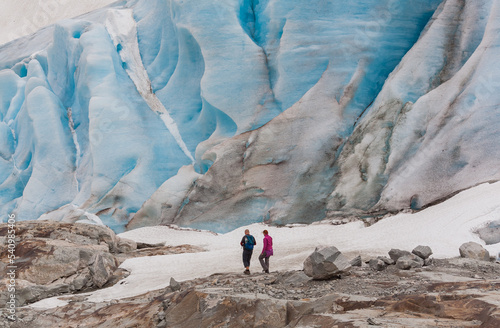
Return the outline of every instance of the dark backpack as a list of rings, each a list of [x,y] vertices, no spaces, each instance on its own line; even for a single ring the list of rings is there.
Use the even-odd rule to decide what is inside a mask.
[[[248,250],[253,250],[255,244],[255,240],[253,236],[249,235],[250,236],[245,236],[245,239],[244,248]]]

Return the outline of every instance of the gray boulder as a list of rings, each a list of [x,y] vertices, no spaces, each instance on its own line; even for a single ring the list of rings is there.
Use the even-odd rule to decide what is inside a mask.
[[[414,254],[425,260],[426,259],[430,257],[433,253],[430,247],[428,246],[422,246],[420,245],[413,249],[412,252]]]
[[[382,271],[386,269],[387,265],[383,260],[377,258],[369,260],[369,264],[370,268],[376,271]]]
[[[340,252],[337,248],[332,246],[333,247],[317,247],[313,253],[309,256],[308,256],[304,262],[304,273],[308,276],[318,280],[330,279],[331,278],[339,275],[349,270],[351,266],[347,257]]]
[[[97,253],[92,259],[89,264],[89,267],[94,285],[100,288],[104,286],[112,276],[114,271],[117,269],[117,262],[115,258],[111,254],[107,253]]]
[[[395,261],[389,258],[381,256],[380,256],[376,258],[382,261],[387,265],[394,265],[395,263]]]
[[[358,255],[358,256],[351,260],[350,262],[351,266],[356,267],[361,267],[362,265],[362,261],[361,256]]]
[[[460,255],[460,256],[464,258],[468,258],[478,260],[489,261],[490,259],[490,255],[489,253],[484,247],[477,243],[473,242],[469,242],[461,245],[459,249]]]
[[[389,252],[389,255],[392,260],[396,262],[397,262],[398,259],[405,256],[410,256],[413,254],[409,252],[404,250],[395,249],[391,249]]]
[[[153,243],[137,242],[136,245],[137,245],[137,249],[152,248],[157,248],[165,246],[165,243]]]
[[[284,284],[287,285],[295,287],[304,285],[306,283],[312,279],[303,272],[305,271],[296,271],[294,272],[290,272],[280,273],[276,279],[276,283]]]
[[[485,227],[478,229],[477,232],[482,240],[487,244],[485,245],[490,245],[495,244],[500,242],[500,220],[496,221],[494,221],[490,223]]]
[[[414,268],[421,268],[424,264],[424,260],[418,256],[412,254],[398,258],[396,262],[396,267],[399,269],[404,270],[408,270]]]
[[[123,253],[128,253],[134,251],[138,249],[137,243],[134,241],[129,239],[117,237],[118,241],[117,244],[117,248],[118,252]]]
[[[179,283],[172,277],[171,277],[170,281],[170,285],[169,285],[172,290],[173,291],[177,291],[181,289],[181,287]]]

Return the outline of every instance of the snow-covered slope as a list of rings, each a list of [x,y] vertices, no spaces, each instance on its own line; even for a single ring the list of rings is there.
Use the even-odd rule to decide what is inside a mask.
[[[412,207],[417,209],[479,183],[498,179],[498,106],[496,66],[500,1],[444,0],[399,1],[361,0],[345,2],[333,0],[294,1],[290,0],[127,0],[45,29],[35,34],[0,47],[0,210],[17,214],[19,219],[50,218],[60,220],[101,220],[116,230],[160,223],[174,223],[224,231],[255,222],[310,222],[338,215],[366,215]]]

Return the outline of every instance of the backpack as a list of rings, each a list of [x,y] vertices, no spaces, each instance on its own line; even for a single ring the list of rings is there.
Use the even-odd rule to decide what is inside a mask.
[[[253,250],[255,244],[255,240],[253,236],[249,235],[250,236],[245,236],[245,239],[244,248],[248,250]]]

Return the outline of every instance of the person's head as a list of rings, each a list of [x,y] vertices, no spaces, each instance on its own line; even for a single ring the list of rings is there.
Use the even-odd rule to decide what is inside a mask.
[[[268,231],[266,230],[264,230],[263,233],[266,237],[268,235]]]
[[[249,235],[250,233],[248,229],[245,230],[245,235]]]

